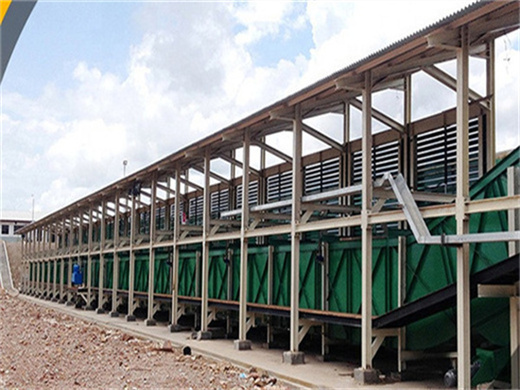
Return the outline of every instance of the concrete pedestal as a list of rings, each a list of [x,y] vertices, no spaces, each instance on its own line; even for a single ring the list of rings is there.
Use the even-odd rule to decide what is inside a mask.
[[[286,351],[284,352],[283,353],[283,363],[287,363],[292,365],[303,364],[305,363],[304,354],[303,352],[297,351],[299,352]]]
[[[144,323],[145,323],[145,326],[154,326],[156,325],[156,321],[153,319],[146,319]]]
[[[192,335],[192,339],[201,340],[208,340],[212,339],[212,332],[208,331],[197,331],[199,332],[194,332]]]
[[[187,331],[191,329],[191,327],[181,325],[177,324],[170,324],[168,327],[169,331],[172,333],[180,332],[183,331]]]
[[[74,306],[75,304],[74,302],[70,301],[66,301],[65,305],[68,306]]]
[[[234,349],[237,350],[241,351],[242,350],[251,350],[251,341],[249,340],[234,340]]]
[[[354,370],[354,380],[358,383],[363,385],[368,384],[372,384],[379,383],[380,381],[379,377],[379,373],[377,370],[373,369],[368,369],[358,368]]]
[[[136,321],[136,317],[134,315],[128,314],[130,315],[126,315],[126,321],[128,322],[132,322]]]
[[[119,317],[119,313],[117,311],[113,311],[111,312],[110,313],[110,317],[115,318]]]
[[[97,308],[95,312],[97,313],[95,314],[103,314],[106,312],[101,308]]]

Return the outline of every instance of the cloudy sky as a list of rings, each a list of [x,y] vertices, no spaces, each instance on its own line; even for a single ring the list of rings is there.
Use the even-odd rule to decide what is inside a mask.
[[[17,44],[1,86],[1,160],[2,166],[0,210],[30,211],[33,194],[37,212],[49,213],[122,177],[124,159],[128,160],[127,172],[135,171],[341,68],[465,6],[468,1],[375,2],[311,1],[293,2],[271,1],[241,2],[107,2],[49,1],[39,0]],[[519,36],[518,31],[497,42],[497,93],[501,103],[498,114],[498,150],[509,149],[518,145]],[[455,104],[454,93],[419,75],[414,81],[414,119]],[[374,102],[397,120],[401,114],[399,96],[386,96]],[[470,84],[482,93],[485,83],[483,61],[472,61]],[[431,107],[430,88],[438,88],[440,106]],[[453,73],[453,64],[444,64],[443,69]]]

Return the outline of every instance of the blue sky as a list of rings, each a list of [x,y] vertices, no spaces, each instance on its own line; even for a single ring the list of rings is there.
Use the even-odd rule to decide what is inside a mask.
[[[2,108],[2,153],[1,210],[30,210],[34,193],[37,212],[49,213],[120,178],[123,160],[128,160],[128,172],[135,171],[345,66],[463,7],[468,1],[376,2],[310,1],[294,2],[128,2],[49,2],[40,0],[35,7],[14,51],[1,88]],[[499,137],[499,149],[518,144],[518,71],[518,32],[497,43],[498,93],[509,112],[496,114],[503,129]],[[419,117],[444,107],[454,99],[450,91],[439,88],[440,103],[435,107],[421,88],[416,88],[414,115]],[[398,120],[401,113],[398,93],[374,99],[376,104]],[[483,87],[482,62],[472,67],[472,86],[477,90]],[[339,121],[324,119],[312,124],[334,136]],[[413,82],[433,88],[424,77],[418,76]]]

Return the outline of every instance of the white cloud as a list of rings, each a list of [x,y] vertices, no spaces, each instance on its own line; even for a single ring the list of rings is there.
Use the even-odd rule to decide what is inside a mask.
[[[126,74],[113,74],[86,62],[79,62],[70,75],[66,90],[49,84],[38,98],[29,98],[12,91],[3,91],[4,161],[5,183],[15,183],[4,201],[11,208],[24,208],[31,193],[36,193],[36,204],[48,213],[121,177],[123,159],[129,160],[128,172],[137,170],[319,79],[446,15],[448,8],[454,10],[468,2],[428,2],[426,7],[423,2],[326,2],[310,1],[305,6],[291,2],[203,3],[196,2],[146,3],[140,8],[138,22],[142,30],[142,38],[129,49]],[[502,48],[496,65],[500,71],[497,80],[499,106],[498,123],[507,127],[509,136],[499,138],[498,148],[512,144],[518,126],[518,71],[518,49],[518,33],[506,53]],[[300,34],[303,28],[311,28],[313,40],[310,52],[299,54],[294,60],[280,59],[271,66],[257,66],[250,49],[272,45],[292,34]],[[418,75],[414,91],[416,116],[426,115],[439,108],[425,92],[432,83]],[[376,106],[396,119],[402,118],[402,95],[391,92],[374,99]],[[326,117],[311,123],[337,139],[341,137],[338,118]],[[439,89],[442,105],[452,99],[453,93],[443,87]],[[290,137],[286,134],[270,138],[269,142],[290,143]],[[359,116],[353,113],[352,134],[359,135]],[[478,88],[482,87],[482,72],[477,69],[474,76]],[[309,151],[322,146],[307,141]],[[512,107],[510,117],[501,112],[508,106]]]

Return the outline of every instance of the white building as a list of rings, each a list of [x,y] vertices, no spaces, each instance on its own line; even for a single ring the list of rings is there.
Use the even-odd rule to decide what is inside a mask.
[[[0,214],[0,240],[9,241],[16,241],[21,239],[21,236],[16,232],[21,228],[31,223],[32,221],[32,213],[24,211],[2,211]]]

